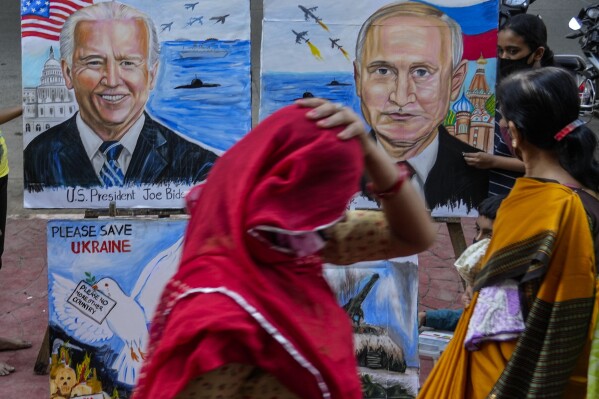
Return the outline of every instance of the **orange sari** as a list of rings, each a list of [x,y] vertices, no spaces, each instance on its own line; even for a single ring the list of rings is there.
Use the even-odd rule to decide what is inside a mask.
[[[514,279],[518,281],[522,309],[525,320],[525,329],[517,339],[505,342],[485,341],[477,351],[468,351],[463,344],[478,297],[477,291],[459,322],[452,340],[424,385],[418,397],[435,399],[442,398],[584,398],[586,394],[588,360],[593,327],[592,318],[597,312],[594,302],[596,272],[592,239],[585,211],[579,197],[568,188],[557,183],[543,182],[529,178],[520,178],[501,206],[494,225],[494,234],[475,282],[474,291],[493,285],[506,279]]]

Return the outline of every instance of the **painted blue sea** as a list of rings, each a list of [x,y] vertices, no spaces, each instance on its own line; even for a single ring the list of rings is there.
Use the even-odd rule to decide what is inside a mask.
[[[232,41],[223,41],[209,39],[205,41],[179,41],[163,42],[161,48],[160,67],[156,85],[147,104],[150,114],[164,124],[194,141],[202,143],[217,150],[226,150],[251,129],[250,42],[238,40]]]
[[[359,99],[356,95],[353,74],[345,72],[292,73],[282,72],[269,72],[262,75],[260,118],[262,120],[280,108],[293,103],[296,99],[311,95],[315,97],[321,97],[350,106],[359,113]]]
[[[361,115],[360,100],[356,93],[353,72],[313,72],[309,73],[289,72],[265,72],[262,76],[260,115],[260,121],[277,110],[292,103],[295,99],[300,98],[309,93],[315,97],[320,97],[349,106],[359,115]],[[489,58],[485,76],[490,88],[495,86],[495,77],[494,73],[496,62],[495,58]],[[477,61],[469,61],[468,70],[463,86],[464,90],[469,87],[478,67]],[[450,109],[452,105],[455,101],[451,101]],[[455,100],[459,100],[460,96]]]

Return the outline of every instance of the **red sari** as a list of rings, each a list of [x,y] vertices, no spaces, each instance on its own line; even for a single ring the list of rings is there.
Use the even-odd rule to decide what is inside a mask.
[[[322,274],[322,260],[316,254],[299,259],[277,251],[248,232],[260,227],[288,233],[312,231],[331,225],[343,216],[348,201],[358,189],[363,157],[357,140],[341,141],[336,136],[340,129],[323,130],[305,117],[306,110],[293,106],[273,114],[224,154],[212,169],[207,183],[194,189],[190,195],[193,199],[180,268],[166,287],[150,330],[150,347],[133,398],[173,398],[194,378],[228,364],[237,363],[254,365],[277,378],[292,392],[303,398],[357,399],[362,397],[353,348],[352,330],[348,317],[338,305]]]

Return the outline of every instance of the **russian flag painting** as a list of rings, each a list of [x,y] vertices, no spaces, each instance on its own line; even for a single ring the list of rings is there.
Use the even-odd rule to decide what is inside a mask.
[[[494,58],[496,55],[496,50],[498,19],[498,2],[494,0],[489,1],[448,1],[442,2],[453,6],[439,6],[437,7],[454,20],[461,26],[464,44],[464,53],[463,58],[469,60],[477,60],[481,55],[485,58]],[[458,7],[457,4],[463,4]]]

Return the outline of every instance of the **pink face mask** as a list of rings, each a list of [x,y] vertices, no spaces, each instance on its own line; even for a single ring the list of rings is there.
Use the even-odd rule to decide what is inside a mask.
[[[278,244],[285,247],[294,252],[296,256],[301,257],[314,254],[322,249],[326,243],[317,232],[305,232],[307,233],[296,235],[292,235],[281,233],[277,235]]]

